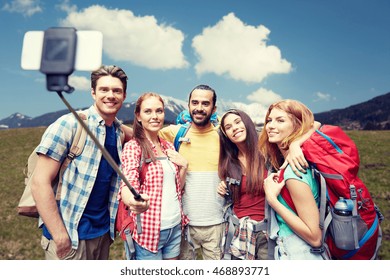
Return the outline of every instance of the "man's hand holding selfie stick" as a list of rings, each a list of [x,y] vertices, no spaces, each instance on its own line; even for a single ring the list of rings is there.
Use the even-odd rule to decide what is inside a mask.
[[[92,139],[100,150],[107,161],[120,177],[133,195],[130,200],[130,210],[137,214],[141,213],[147,210],[149,206],[149,197],[146,195],[140,195],[131,185],[109,153],[93,134],[84,122],[63,96],[62,92],[71,93],[75,89],[68,84],[68,77],[72,74],[74,70],[85,71],[93,71],[101,66],[102,55],[103,37],[101,33],[97,31],[77,31],[73,28],[50,28],[45,31],[31,31],[26,33],[24,38],[21,63],[24,70],[40,70],[46,77],[47,90],[56,92],[81,125]]]

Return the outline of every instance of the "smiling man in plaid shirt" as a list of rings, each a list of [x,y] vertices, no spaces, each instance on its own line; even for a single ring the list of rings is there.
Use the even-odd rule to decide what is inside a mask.
[[[72,161],[64,173],[60,200],[57,205],[51,183],[57,175],[62,163],[67,155],[75,134],[77,125],[77,120],[71,113],[61,117],[47,128],[37,149],[38,159],[32,185],[32,193],[43,224],[42,229],[43,233],[41,244],[45,252],[46,259],[109,259],[109,249],[115,237],[115,230],[114,226],[118,203],[117,196],[119,188],[120,178],[102,155],[101,151],[88,135],[82,154]],[[83,112],[87,117],[86,124],[91,131],[107,150],[115,161],[120,165],[120,154],[122,150],[120,123],[116,120],[116,116],[126,97],[127,76],[123,70],[116,66],[103,66],[91,74],[91,92],[94,103],[91,107]]]

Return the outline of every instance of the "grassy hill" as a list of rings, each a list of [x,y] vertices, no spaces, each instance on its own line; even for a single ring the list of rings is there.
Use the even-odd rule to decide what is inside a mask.
[[[0,260],[31,260],[44,258],[40,243],[41,232],[37,227],[37,219],[21,217],[16,214],[16,206],[24,188],[24,182],[23,170],[27,159],[34,147],[38,144],[44,128],[33,128],[0,130],[0,201],[1,205],[0,224]],[[359,176],[367,185],[375,201],[379,206],[386,219],[382,222],[383,240],[379,258],[383,260],[390,260],[390,188],[390,174],[389,170],[390,162],[390,152],[389,148],[390,138],[390,131],[347,131],[348,135],[354,140],[360,150],[361,166]],[[111,252],[111,259],[124,259],[122,240],[115,240]]]

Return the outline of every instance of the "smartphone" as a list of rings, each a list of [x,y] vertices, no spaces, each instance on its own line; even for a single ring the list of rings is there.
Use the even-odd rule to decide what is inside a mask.
[[[103,36],[101,32],[92,30],[84,31],[85,30],[76,31],[76,50],[68,51],[67,49],[72,40],[69,36],[64,36],[61,29],[57,31],[56,29],[47,31],[45,36],[45,31],[29,31],[24,34],[21,58],[21,68],[25,70],[42,70],[42,66],[47,71],[63,71],[57,69],[63,69],[67,72],[63,66],[74,61],[74,70],[83,71],[93,71],[99,68],[102,64]],[[51,51],[50,54],[47,50],[49,45]],[[69,55],[75,57],[67,57],[67,53]]]

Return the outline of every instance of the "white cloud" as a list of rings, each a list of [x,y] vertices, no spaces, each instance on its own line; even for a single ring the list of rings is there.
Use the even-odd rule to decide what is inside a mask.
[[[267,113],[268,106],[264,106],[264,104],[258,103],[244,104],[234,103],[236,104],[236,108],[240,109],[247,113],[256,124],[259,124],[264,122],[266,111]]]
[[[2,10],[13,13],[19,13],[24,15],[25,16],[31,16],[35,14],[35,13],[39,13],[43,11],[40,5],[40,1],[38,0],[12,0],[14,1],[7,2],[3,5]]]
[[[73,12],[77,12],[77,6],[74,4],[70,4],[70,0],[62,0],[64,1],[57,5],[56,6],[56,7],[65,12],[68,13],[68,14]]]
[[[253,102],[262,104],[263,105],[268,108],[270,105],[278,101],[284,99],[280,95],[276,93],[271,90],[268,90],[264,88],[259,88],[259,89],[252,93],[248,96],[247,97],[248,100]]]
[[[256,103],[246,104],[242,102],[235,102],[220,100],[218,100],[217,113],[222,116],[226,111],[232,108],[238,109],[243,111],[247,113],[255,123],[259,124],[264,122],[265,114],[268,108],[268,106],[264,106],[264,105],[260,103]]]
[[[91,90],[91,84],[90,79],[87,78],[83,76],[70,75],[72,76],[69,76],[69,84],[77,90],[90,92]]]
[[[258,83],[264,80],[268,76],[272,74],[289,73],[292,69],[291,63],[281,57],[281,53],[278,47],[271,45],[267,45],[267,41],[270,30],[262,25],[256,27],[248,25],[244,23],[232,13],[225,16],[214,26],[205,28],[201,34],[194,37],[192,42],[192,46],[195,50],[199,60],[195,67],[197,74],[210,73],[214,73],[218,75],[229,75],[232,79],[248,82]]]
[[[284,99],[280,95],[270,90],[264,88],[260,88],[247,96],[247,100],[251,102],[248,104],[241,102],[235,102],[227,101],[219,99],[217,105],[218,114],[222,115],[226,111],[231,108],[239,109],[245,111],[252,119],[255,123],[259,124],[264,122],[266,112],[271,104],[278,101]]]
[[[336,99],[329,94],[320,92],[316,92],[318,93],[315,93],[315,98],[314,102],[324,101],[328,102],[329,101],[334,100]]]
[[[118,61],[128,61],[136,65],[143,66],[152,69],[162,69],[183,68],[189,66],[182,51],[184,36],[181,31],[165,24],[158,23],[154,16],[135,16],[130,10],[116,9],[108,9],[102,6],[95,5],[78,12],[72,6],[69,10],[69,14],[61,23],[62,26],[70,26],[74,27],[78,30],[97,30],[103,32],[103,48],[105,53],[111,58]],[[63,5],[61,9],[66,10],[66,5]]]

